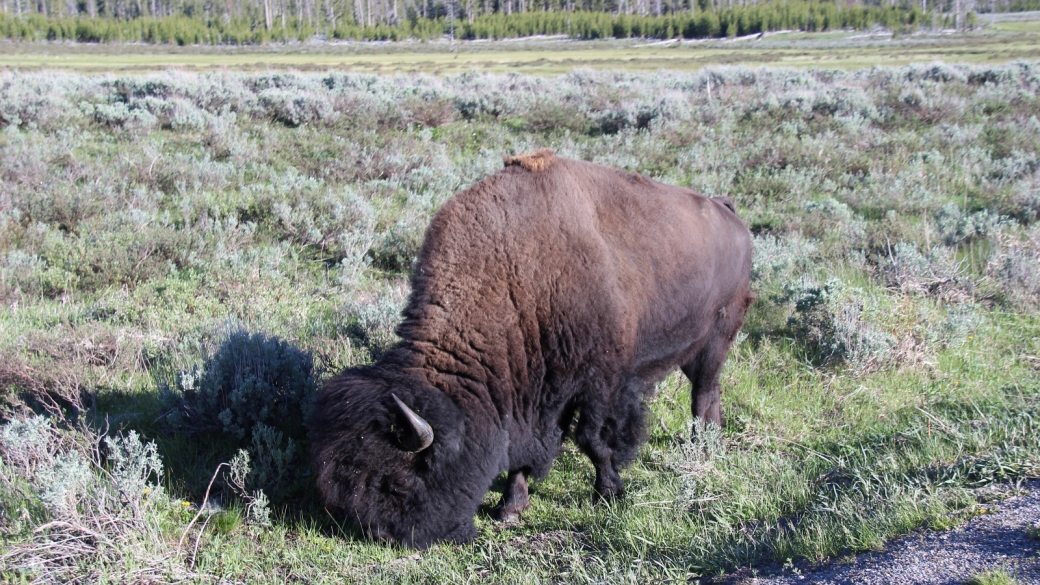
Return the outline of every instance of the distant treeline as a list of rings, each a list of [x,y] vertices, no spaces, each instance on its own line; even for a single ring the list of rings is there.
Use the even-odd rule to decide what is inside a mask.
[[[203,18],[183,16],[143,17],[124,19],[97,17],[54,18],[36,14],[17,16],[0,13],[0,37],[21,41],[42,40],[90,42],[137,42],[186,45],[199,44],[256,44],[269,42],[305,41],[318,35],[341,40],[378,40],[429,39],[451,34],[460,39],[495,39],[564,34],[578,39],[617,38],[698,38],[731,37],[780,30],[824,31],[842,28],[862,29],[878,25],[891,29],[911,29],[932,21],[919,8],[902,6],[841,6],[835,3],[788,0],[753,5],[666,14],[661,16],[587,11],[538,11],[507,14],[493,13],[467,19],[439,16],[432,18],[413,17],[394,24],[362,25],[353,20],[341,20],[334,26],[315,26],[304,18],[295,17],[277,21],[269,28],[262,22],[246,18]]]
[[[449,34],[458,39],[511,39],[538,34],[566,34],[577,39],[648,37],[652,39],[706,39],[780,30],[817,31],[880,26],[893,30],[906,30],[928,25],[957,26],[950,16],[933,20],[933,6],[938,12],[948,7],[939,2],[904,2],[900,4],[876,5],[797,0],[776,0],[755,4],[725,6],[722,0],[691,0],[687,9],[675,10],[680,1],[657,0],[655,14],[584,9],[569,10],[555,9],[548,2],[542,9],[510,12],[492,9],[476,16],[454,10],[456,2],[472,8],[474,0],[453,0],[446,11],[443,4],[432,4],[423,14],[411,9],[407,19],[330,18],[323,21],[304,14],[302,2],[293,16],[287,16],[283,6],[280,18],[271,18],[270,0],[264,0],[265,18],[247,14],[233,17],[230,10],[221,16],[191,15],[118,17],[114,16],[53,17],[38,11],[14,15],[0,10],[0,38],[15,41],[74,41],[82,43],[142,43],[192,45],[244,45],[309,41],[316,36],[334,40],[378,41],[429,40]],[[983,8],[1002,11],[1011,10],[1040,9],[1040,0],[995,0]],[[630,4],[642,10],[651,0],[620,0],[621,9]],[[141,14],[142,1],[138,0],[136,14]],[[153,7],[162,5],[152,0]]]
[[[841,28],[866,28],[877,25],[893,28],[918,27],[925,21],[925,15],[916,8],[865,6],[841,7],[831,3],[814,3],[792,0],[785,2],[771,2],[757,5],[661,16],[647,16],[586,12],[576,13],[540,12],[508,16],[497,14],[479,17],[471,24],[465,23],[457,27],[456,35],[465,39],[509,38],[543,34],[564,34],[581,39],[642,37],[663,39],[678,38],[690,39],[739,36],[779,30],[823,31]]]

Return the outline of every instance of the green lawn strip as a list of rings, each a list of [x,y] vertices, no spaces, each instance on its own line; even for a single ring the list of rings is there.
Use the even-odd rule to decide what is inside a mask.
[[[1035,58],[1040,50],[1035,23],[995,23],[996,30],[984,30],[948,36],[941,35],[868,38],[861,33],[809,33],[768,36],[765,41],[648,43],[628,40],[606,41],[555,41],[456,43],[402,43],[316,47],[275,46],[269,47],[186,47],[98,45],[71,46],[48,44],[19,43],[0,47],[0,67],[22,70],[77,70],[86,72],[149,71],[177,68],[193,70],[289,70],[312,71],[341,70],[387,73],[421,72],[443,74],[463,73],[475,69],[488,72],[557,75],[581,68],[641,71],[665,69],[696,70],[706,66],[728,64],[754,64],[852,69],[880,65],[893,66],[938,60],[950,62],[996,63]]]

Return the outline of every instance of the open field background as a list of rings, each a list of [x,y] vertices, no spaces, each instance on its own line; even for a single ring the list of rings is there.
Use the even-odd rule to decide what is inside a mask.
[[[886,539],[923,525],[941,529],[984,511],[989,486],[1040,476],[1040,122],[1040,63],[1025,61],[1003,65],[878,67],[867,70],[711,67],[695,72],[626,73],[583,70],[552,78],[472,72],[459,75],[270,74],[168,72],[148,75],[88,76],[72,73],[0,72],[0,389],[7,404],[0,436],[0,574],[5,580],[111,582],[428,582],[433,574],[446,581],[482,583],[685,582],[764,562],[837,557],[882,546]],[[477,542],[414,553],[363,541],[315,504],[307,480],[303,412],[316,384],[343,367],[368,361],[389,346],[423,228],[448,196],[501,168],[501,156],[543,147],[733,199],[755,236],[754,286],[759,298],[723,375],[726,428],[701,429],[692,445],[687,387],[677,375],[664,380],[650,406],[650,442],[624,475],[629,496],[611,506],[591,506],[592,466],[568,443],[548,479],[533,486],[532,508],[521,524],[497,525],[481,512]],[[235,460],[234,470],[221,468],[205,508],[199,508],[218,463]],[[246,474],[239,448],[249,451],[251,472]]]
[[[698,70],[706,66],[735,64],[854,69],[878,65],[895,66],[939,60],[951,63],[993,64],[1040,58],[1040,32],[1035,21],[998,21],[983,31],[918,33],[894,37],[888,32],[781,33],[755,39],[683,41],[602,40],[581,41],[559,38],[469,42],[430,41],[426,42],[307,44],[236,47],[39,43],[0,43],[0,67],[11,71],[64,70],[83,72],[149,72],[172,68],[197,71],[217,70],[286,71],[455,74],[473,71],[538,75],[561,75],[578,68],[627,71]]]

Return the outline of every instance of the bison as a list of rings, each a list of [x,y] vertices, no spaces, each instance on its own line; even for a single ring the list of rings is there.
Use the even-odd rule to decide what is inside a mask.
[[[421,548],[440,541],[465,542],[475,537],[474,515],[496,476],[508,471],[504,495],[493,513],[500,519],[516,519],[529,505],[527,479],[546,476],[564,437],[568,432],[596,469],[593,499],[615,498],[624,492],[619,470],[635,456],[644,439],[645,397],[657,382],[678,366],[692,383],[693,415],[721,424],[719,373],[754,296],[749,289],[751,246],[749,233],[727,198],[707,198],[687,188],[666,185],[632,173],[556,156],[548,150],[505,159],[505,169],[451,198],[430,223],[412,277],[412,291],[397,332],[402,340],[373,365],[350,369],[330,380],[318,395],[312,427],[312,449],[318,485],[325,502],[368,535]]]

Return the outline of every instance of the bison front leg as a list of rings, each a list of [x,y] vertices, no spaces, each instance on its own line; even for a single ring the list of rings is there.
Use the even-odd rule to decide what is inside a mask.
[[[583,404],[575,431],[575,440],[579,447],[590,459],[596,469],[593,502],[618,498],[624,495],[624,487],[619,471],[634,458],[645,437],[645,408],[641,401],[646,385],[634,380],[617,391],[612,404]]]
[[[618,472],[613,463],[613,450],[608,443],[609,428],[606,421],[601,418],[599,412],[595,412],[590,408],[581,412],[575,431],[575,440],[579,447],[589,458],[593,464],[596,471],[593,499],[595,503],[605,499],[613,499],[623,495],[623,483]]]
[[[497,520],[505,522],[519,520],[522,513],[530,507],[530,502],[526,477],[523,470],[509,471],[507,482],[501,502],[495,507],[492,513]]]

